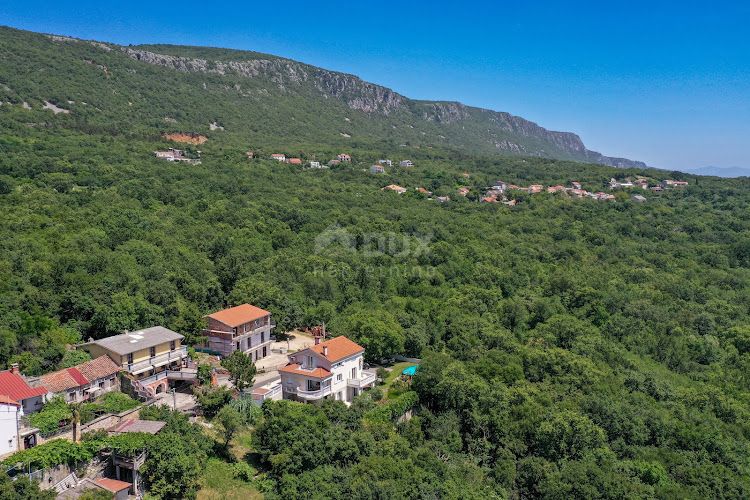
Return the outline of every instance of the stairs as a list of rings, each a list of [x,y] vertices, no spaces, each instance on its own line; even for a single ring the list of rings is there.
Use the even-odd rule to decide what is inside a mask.
[[[53,489],[59,494],[69,489],[77,486],[79,481],[75,473],[71,472],[60,481],[54,485]]]

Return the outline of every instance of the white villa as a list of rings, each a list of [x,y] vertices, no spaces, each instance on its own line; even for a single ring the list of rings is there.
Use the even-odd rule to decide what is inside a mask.
[[[363,389],[372,387],[377,379],[375,373],[363,370],[363,360],[364,348],[346,337],[340,336],[323,342],[316,338],[316,344],[289,356],[289,363],[279,370],[281,377],[283,399],[307,402],[311,402],[323,399],[333,399],[350,403]]]

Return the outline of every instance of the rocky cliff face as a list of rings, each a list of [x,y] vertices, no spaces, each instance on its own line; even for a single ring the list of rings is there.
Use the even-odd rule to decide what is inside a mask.
[[[413,127],[425,122],[447,129],[439,135],[451,143],[449,127],[457,125],[474,126],[486,146],[505,153],[580,160],[620,167],[646,167],[644,163],[621,158],[611,158],[587,149],[578,135],[573,133],[550,131],[535,123],[509,113],[469,107],[457,102],[434,102],[412,101],[387,88],[364,81],[353,75],[330,71],[282,58],[253,58],[239,61],[213,60],[202,58],[169,55],[131,47],[120,47],[128,57],[145,63],[162,66],[183,72],[199,72],[223,75],[234,75],[246,78],[263,79],[271,82],[283,91],[306,86],[320,93],[323,97],[337,99],[353,110],[387,117],[396,113],[402,113],[413,121]]]

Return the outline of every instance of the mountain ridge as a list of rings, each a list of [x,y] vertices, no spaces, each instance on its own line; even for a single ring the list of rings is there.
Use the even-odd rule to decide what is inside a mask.
[[[192,113],[186,109],[183,114],[192,116],[182,122],[188,128],[207,127],[207,120],[197,121],[198,116],[211,116],[211,122],[234,122],[226,129],[246,136],[258,128],[247,124],[248,120],[275,125],[271,140],[290,143],[346,145],[346,139],[391,146],[406,145],[418,148],[442,147],[469,153],[538,157],[596,163],[609,166],[646,168],[645,163],[624,158],[609,157],[586,148],[579,135],[571,132],[551,131],[533,122],[509,113],[470,106],[458,102],[411,99],[387,87],[368,82],[353,74],[333,71],[278,56],[243,50],[161,44],[123,45],[50,34],[40,34],[8,28],[0,28],[0,44],[9,52],[20,51],[17,68],[0,69],[0,82],[9,87],[49,87],[50,73],[32,70],[48,66],[50,57],[58,58],[63,73],[79,71],[75,76],[64,75],[54,87],[59,102],[82,100],[80,89],[71,87],[79,76],[104,94],[130,95],[126,106],[133,107],[140,98],[144,100],[141,110],[153,123],[159,118],[153,115],[159,101],[181,100],[190,103]],[[10,102],[55,100],[53,95],[29,95],[10,91],[0,98]],[[114,109],[112,99],[100,101],[98,109],[111,108],[110,123],[116,122],[121,116],[132,113],[132,109]],[[81,60],[88,65],[87,71],[105,71],[105,80],[80,73]],[[143,70],[141,64],[174,72],[152,74]],[[32,82],[17,82],[18,74],[25,74]],[[165,85],[156,89],[154,79]],[[45,46],[43,40],[53,43],[53,47]]]

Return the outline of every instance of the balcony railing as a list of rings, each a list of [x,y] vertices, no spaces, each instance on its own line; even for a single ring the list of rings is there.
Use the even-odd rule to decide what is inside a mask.
[[[375,373],[372,372],[362,371],[359,378],[353,379],[348,379],[347,384],[352,387],[361,388],[366,387],[374,383],[377,377]]]
[[[125,370],[131,373],[136,373],[155,366],[170,363],[174,361],[179,361],[187,357],[187,350],[186,346],[182,346],[174,350],[166,353],[151,357],[142,361],[131,363],[126,363],[123,365]]]
[[[166,378],[174,380],[195,380],[197,377],[197,370],[184,369],[186,370],[165,370],[144,378],[136,380],[141,386],[147,385],[159,380]]]
[[[287,392],[295,394],[299,397],[305,399],[320,399],[332,393],[332,389],[330,386],[326,387],[322,387],[317,390],[308,390],[295,386],[287,386],[283,388]]]

